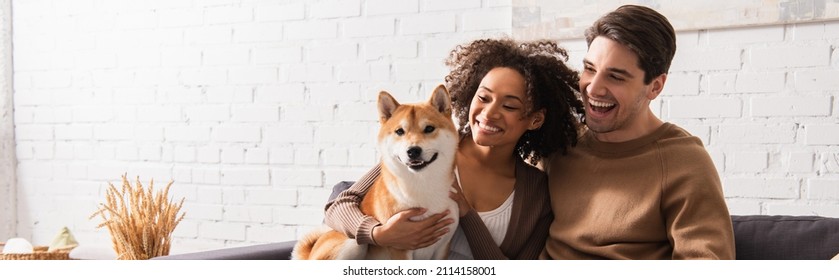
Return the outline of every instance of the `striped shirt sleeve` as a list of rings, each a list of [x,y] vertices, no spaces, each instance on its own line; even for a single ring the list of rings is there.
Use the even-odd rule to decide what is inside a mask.
[[[338,195],[334,200],[327,203],[325,207],[325,223],[336,231],[344,233],[348,237],[356,239],[358,244],[376,244],[372,237],[372,231],[375,226],[381,225],[381,223],[372,217],[362,213],[360,209],[360,203],[382,171],[380,165],[376,165],[349,188]]]

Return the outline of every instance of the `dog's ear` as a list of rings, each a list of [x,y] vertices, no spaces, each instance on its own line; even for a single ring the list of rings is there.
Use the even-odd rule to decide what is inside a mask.
[[[378,106],[380,117],[380,121],[383,123],[389,119],[393,114],[393,113],[400,105],[388,92],[380,91],[378,99]]]
[[[436,87],[428,103],[446,116],[451,116],[451,100],[448,91],[445,86],[441,84]]]

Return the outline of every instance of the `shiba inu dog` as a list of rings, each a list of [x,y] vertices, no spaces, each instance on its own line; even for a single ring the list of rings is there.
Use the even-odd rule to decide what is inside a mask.
[[[378,151],[381,158],[381,173],[362,200],[360,207],[362,212],[384,222],[398,212],[411,208],[420,207],[429,209],[419,220],[450,209],[449,217],[456,220],[441,240],[428,247],[415,250],[403,250],[372,245],[358,245],[356,241],[325,226],[308,234],[296,244],[292,254],[292,259],[444,259],[448,257],[449,243],[457,225],[458,213],[457,203],[448,196],[452,190],[453,174],[457,144],[459,138],[451,118],[451,107],[448,92],[443,85],[438,85],[428,102],[420,104],[399,104],[388,92],[380,92],[378,99],[378,106],[381,126],[378,136]]]

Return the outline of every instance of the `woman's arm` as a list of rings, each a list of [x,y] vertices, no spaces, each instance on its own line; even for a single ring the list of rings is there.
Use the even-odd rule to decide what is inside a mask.
[[[360,204],[364,196],[379,176],[380,172],[380,166],[376,165],[359,180],[354,183],[350,188],[340,193],[334,200],[327,203],[325,207],[325,223],[330,227],[337,231],[342,233],[349,237],[357,240],[358,244],[375,244],[372,237],[372,231],[374,227],[382,225],[381,223],[372,217],[362,213],[360,209]]]
[[[420,221],[410,221],[411,217],[424,214],[428,209],[409,209],[397,213],[383,224],[371,216],[363,214],[359,207],[364,196],[380,175],[381,167],[377,165],[349,188],[338,195],[335,200],[328,202],[325,208],[325,223],[332,228],[356,240],[358,244],[371,244],[406,249],[416,249],[429,246],[441,238],[448,230],[446,226],[453,223],[453,219],[443,219],[449,212],[438,213]]]

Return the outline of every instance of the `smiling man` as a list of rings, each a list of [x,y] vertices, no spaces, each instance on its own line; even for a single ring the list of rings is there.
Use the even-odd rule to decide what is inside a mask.
[[[676,49],[674,30],[666,18],[652,9],[628,4],[598,19],[585,33],[589,49],[583,61],[584,68],[580,78],[580,90],[585,107],[587,131],[582,135],[577,146],[566,155],[556,155],[547,166],[554,219],[542,258],[551,259],[731,259],[735,257],[732,225],[717,172],[701,141],[676,125],[664,122],[653,114],[648,104],[661,93],[665,85],[668,70]]]

